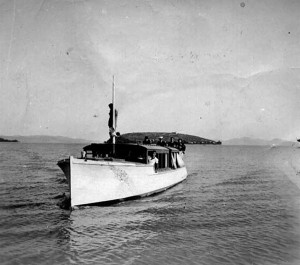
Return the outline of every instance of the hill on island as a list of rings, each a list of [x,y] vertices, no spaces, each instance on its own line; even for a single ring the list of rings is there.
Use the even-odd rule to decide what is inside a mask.
[[[182,139],[184,143],[191,144],[221,144],[221,142],[208,139],[192,135],[185,134],[181,133],[171,132],[131,132],[133,133],[128,133],[122,134],[118,142],[142,142],[147,135],[149,139],[154,141],[155,142],[157,141],[160,136],[162,136],[164,141],[168,142],[170,139],[170,137],[173,137],[176,142],[180,137]]]

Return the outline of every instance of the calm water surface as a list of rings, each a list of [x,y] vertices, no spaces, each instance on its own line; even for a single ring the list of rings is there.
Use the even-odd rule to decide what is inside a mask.
[[[189,175],[186,181],[167,191],[155,196],[105,207],[87,207],[71,212],[61,209],[56,205],[60,199],[56,197],[67,191],[67,186],[63,174],[56,165],[57,160],[73,155],[77,156],[83,145],[38,144],[0,143],[0,264],[7,264],[294,264],[300,264],[300,186],[298,181],[300,177],[300,148],[291,147],[287,148],[211,146],[192,145],[187,147],[187,153],[185,159]]]

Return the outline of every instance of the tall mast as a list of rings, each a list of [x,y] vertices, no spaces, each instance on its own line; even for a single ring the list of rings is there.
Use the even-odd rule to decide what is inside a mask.
[[[113,152],[114,155],[115,153],[115,136],[116,128],[115,111],[115,87],[114,80],[114,76],[113,74],[112,85],[112,102],[113,106],[112,121],[113,126],[114,130],[113,134],[112,135]]]

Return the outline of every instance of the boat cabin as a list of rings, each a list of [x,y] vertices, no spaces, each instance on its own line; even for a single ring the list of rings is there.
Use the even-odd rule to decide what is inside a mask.
[[[147,164],[149,163],[149,157],[152,157],[153,153],[156,152],[156,156],[158,159],[158,169],[171,168],[175,168],[183,166],[184,164],[182,160],[179,156],[179,150],[175,148],[169,147],[165,147],[153,145],[124,144],[115,144],[113,149],[113,145],[109,144],[92,144],[87,146],[82,149],[85,151],[85,158],[88,159],[99,160],[101,159],[113,161],[114,160],[124,160],[126,161]]]

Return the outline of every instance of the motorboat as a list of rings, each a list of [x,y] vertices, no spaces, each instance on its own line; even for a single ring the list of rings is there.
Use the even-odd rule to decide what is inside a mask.
[[[85,156],[78,158],[71,156],[69,158],[58,161],[58,165],[65,174],[69,188],[70,194],[70,204],[71,208],[82,205],[100,204],[98,205],[111,204],[120,201],[138,198],[151,195],[165,190],[185,180],[187,176],[187,169],[179,152],[176,148],[151,145],[127,144],[115,144],[113,152],[112,148],[112,144],[93,144],[83,147]],[[152,165],[150,159],[155,151],[158,161],[157,165]]]
[[[133,199],[150,195],[163,191],[183,181],[187,176],[187,170],[179,150],[172,147],[165,147],[157,145],[146,145],[135,143],[116,143],[116,139],[119,135],[116,131],[115,108],[114,79],[113,80],[113,90],[112,103],[108,105],[111,107],[109,125],[110,140],[105,143],[95,143],[84,147],[79,158],[71,157],[58,161],[57,165],[61,168],[66,177],[69,188],[69,193],[70,207],[74,208],[75,206],[97,204],[109,204],[124,200]]]

